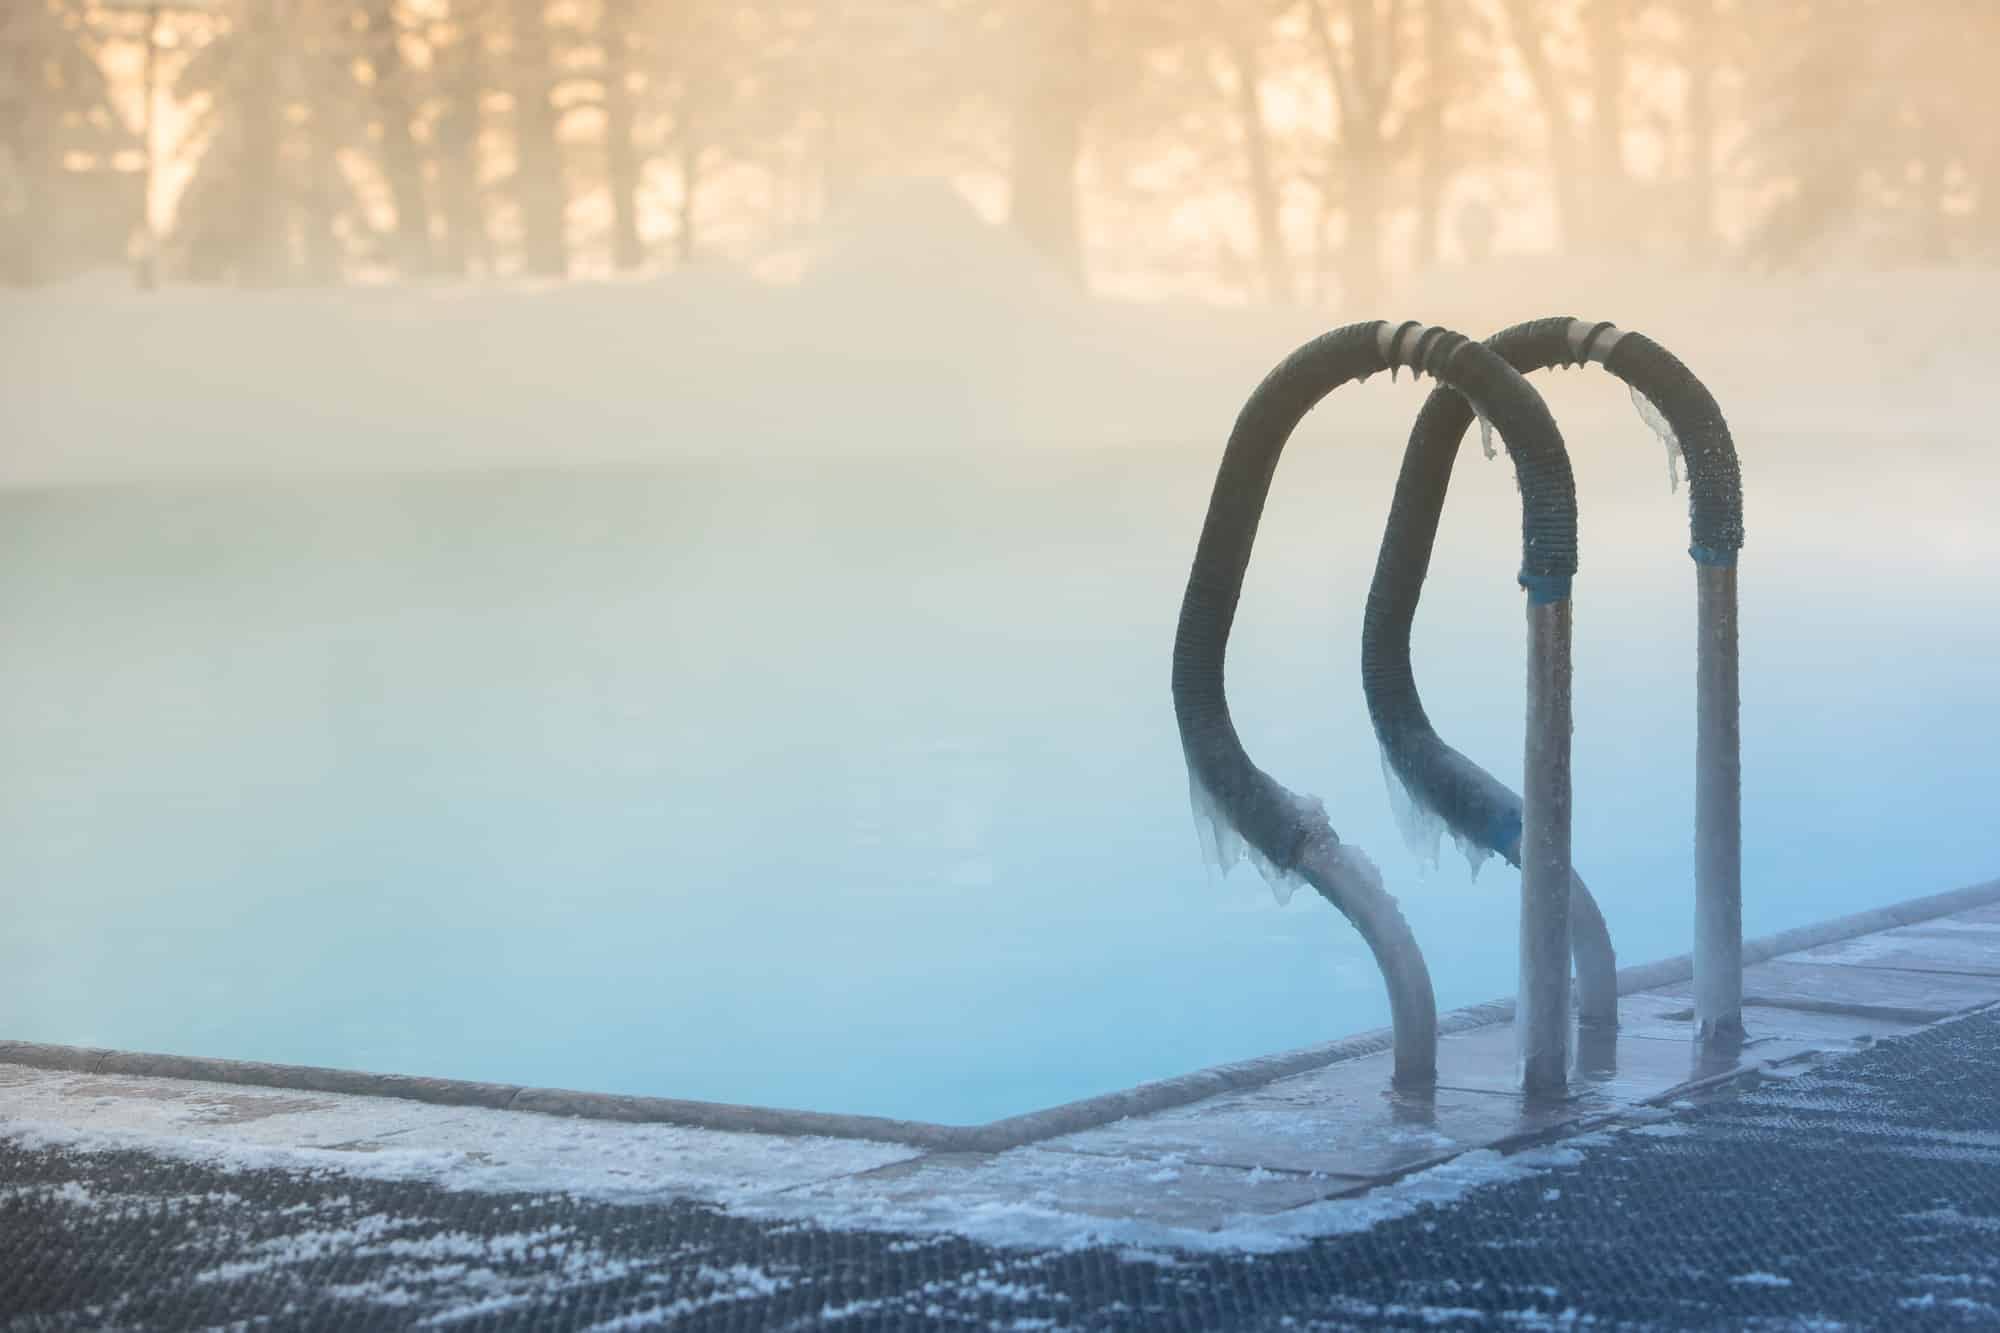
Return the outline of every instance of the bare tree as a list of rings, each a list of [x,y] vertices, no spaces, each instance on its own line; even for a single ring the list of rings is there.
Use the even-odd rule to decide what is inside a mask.
[[[512,0],[510,12],[510,86],[513,98],[513,130],[515,157],[512,191],[519,213],[523,262],[527,272],[540,276],[562,276],[567,272],[569,256],[566,229],[568,195],[552,93],[554,76],[547,17],[547,0]]]
[[[1518,52],[1544,122],[1546,151],[1555,199],[1555,220],[1558,246],[1566,247],[1582,235],[1583,203],[1577,127],[1567,99],[1567,82],[1556,69],[1546,45],[1552,20],[1543,0],[1501,0],[1501,8],[1512,43]]]
[[[490,0],[450,0],[448,9],[426,29],[438,97],[429,127],[442,230],[438,251],[439,268],[451,273],[492,272],[494,260],[482,175],[484,128],[483,104],[487,88],[487,34]]]
[[[1085,124],[1090,109],[1093,24],[1089,0],[1026,0],[1015,17],[1022,39],[1017,43],[1018,89],[1014,96],[1008,145],[1008,222],[1033,248],[1074,279],[1082,276],[1077,178]]]
[[[1280,186],[1275,150],[1263,103],[1264,83],[1263,47],[1268,35],[1269,11],[1254,0],[1211,0],[1214,48],[1235,114],[1235,127],[1241,145],[1244,188],[1251,206],[1263,292],[1268,301],[1289,305],[1297,296],[1294,274],[1282,224]]]
[[[1343,296],[1353,308],[1373,308],[1380,302],[1385,284],[1383,233],[1395,153],[1402,138],[1396,115],[1408,41],[1407,7],[1390,0],[1342,0],[1337,12],[1333,0],[1309,0],[1312,34],[1334,97],[1339,119],[1329,171],[1337,177],[1345,232],[1342,261]]]
[[[108,221],[113,255],[122,249],[126,232],[139,221],[134,208],[143,202],[137,190],[115,210],[100,186],[117,183],[110,169],[113,156],[137,143],[115,109],[98,56],[99,43],[82,0],[11,0],[0,8],[0,281],[27,283],[57,275],[67,260],[102,260],[112,255],[79,252],[105,248]],[[87,158],[94,168],[87,174],[70,168],[72,156]],[[81,246],[80,230],[100,233]]]
[[[613,267],[621,271],[640,268],[646,258],[638,223],[638,202],[642,181],[642,159],[636,140],[638,57],[643,57],[637,0],[601,0],[598,40],[600,49],[606,181],[611,207]]]
[[[1682,59],[1688,81],[1683,116],[1687,133],[1686,244],[1689,256],[1699,263],[1713,259],[1716,253],[1717,137],[1716,81],[1719,52],[1717,0],[1677,0],[1683,26]]]
[[[1415,112],[1413,124],[1419,158],[1416,192],[1416,261],[1426,267],[1436,264],[1442,223],[1442,201],[1455,165],[1454,147],[1447,134],[1446,113],[1460,69],[1457,53],[1458,4],[1453,0],[1424,0],[1421,20],[1423,36],[1422,99]]]
[[[364,0],[358,19],[364,39],[375,134],[378,138],[382,172],[394,213],[395,266],[406,275],[428,273],[435,267],[431,231],[431,212],[420,154],[413,133],[418,97],[416,75],[405,58],[402,44],[414,39],[396,0]]]
[[[1625,153],[1625,98],[1629,75],[1628,31],[1633,0],[1587,0],[1583,13],[1583,29],[1589,64],[1590,110],[1590,189],[1593,215],[1600,219],[1622,219],[1628,212],[1629,181]]]

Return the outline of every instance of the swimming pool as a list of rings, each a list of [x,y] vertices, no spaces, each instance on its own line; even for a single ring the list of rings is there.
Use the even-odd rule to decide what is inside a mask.
[[[0,1037],[977,1122],[1386,1023],[1386,999],[1360,939],[1313,894],[1279,908],[1248,866],[1213,884],[1200,863],[1166,685],[1171,629],[1221,441],[1143,449],[995,449],[424,477],[19,490],[0,494],[0,870],[11,927],[0,939]],[[1969,439],[1898,440],[1900,471],[1833,460],[1886,456],[1874,440],[1740,435],[1750,531],[1743,586],[1746,931],[1760,933],[1990,876],[2000,592],[1988,503],[2000,471]],[[1444,1008],[1512,992],[1517,878],[1506,866],[1419,868],[1397,837],[1358,686],[1359,614],[1398,450],[1355,442],[1315,416],[1287,454],[1231,648],[1231,693],[1250,752],[1284,782],[1324,797],[1339,832],[1375,856],[1424,945]],[[1657,446],[1635,421],[1578,430],[1565,418],[1580,475],[1582,568],[1577,587],[1576,851],[1627,963],[1687,950],[1691,916],[1693,609],[1682,496],[1668,497]],[[1519,769],[1522,657],[1514,486],[1466,449],[1414,642],[1418,674],[1441,733],[1510,782]]]

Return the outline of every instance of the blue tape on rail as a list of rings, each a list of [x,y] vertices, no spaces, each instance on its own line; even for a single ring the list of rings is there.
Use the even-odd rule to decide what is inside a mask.
[[[1689,547],[1689,554],[1696,563],[1716,567],[1733,567],[1737,562],[1738,555],[1736,551],[1718,549],[1696,544]]]
[[[1543,605],[1567,599],[1571,594],[1572,576],[1567,574],[1532,574],[1524,572],[1518,575],[1519,584],[1528,592],[1530,604]]]

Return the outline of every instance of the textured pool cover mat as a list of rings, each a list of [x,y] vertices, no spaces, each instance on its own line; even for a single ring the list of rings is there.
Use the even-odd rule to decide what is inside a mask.
[[[23,1147],[0,1127],[0,1327],[9,1330],[208,1327],[343,1328],[395,1327],[776,1329],[789,1327],[1232,1328],[1554,1326],[2000,1328],[2000,1011],[1990,1010],[1779,1079],[1721,1093],[1661,1122],[1577,1140],[1549,1166],[1351,1233],[1268,1254],[1174,1254],[1098,1248],[1035,1252],[999,1249],[948,1236],[904,1236],[735,1217],[707,1203],[603,1204],[559,1196],[460,1192],[323,1171],[228,1170],[132,1152]]]

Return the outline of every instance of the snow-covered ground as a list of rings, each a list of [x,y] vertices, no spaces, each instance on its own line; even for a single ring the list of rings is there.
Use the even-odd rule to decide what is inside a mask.
[[[1247,867],[1220,886],[1203,878],[1165,689],[1172,623],[1223,436],[1249,388],[1297,340],[1348,317],[1413,315],[1478,329],[1563,312],[1649,331],[1705,375],[1737,430],[1750,531],[1743,566],[1747,930],[1753,935],[1991,876],[2000,856],[1991,828],[2000,644],[2000,465],[1978,407],[2000,288],[1992,275],[1646,278],[1525,264],[1444,279],[1389,311],[1328,315],[1095,307],[1068,298],[1023,263],[947,236],[930,249],[851,237],[797,290],[699,271],[648,286],[136,296],[102,283],[0,298],[0,624],[0,863],[12,922],[0,952],[0,1036],[972,1122],[1380,1025],[1387,1005],[1360,940],[1311,894],[1279,909]],[[1381,863],[1424,945],[1445,1007],[1513,990],[1514,879],[1504,867],[1420,869],[1399,844],[1358,689],[1358,618],[1405,428],[1427,388],[1376,381],[1330,400],[1302,429],[1279,478],[1231,652],[1231,692],[1250,752]],[[1575,455],[1583,510],[1578,608],[1576,850],[1628,962],[1690,946],[1693,595],[1684,500],[1620,386],[1595,371],[1541,376]],[[1519,771],[1522,659],[1515,487],[1468,446],[1417,630],[1416,666],[1439,731],[1505,778]]]
[[[1581,1161],[1579,1148],[1611,1137],[1603,1130],[1505,1156],[1489,1149],[1468,1152],[1360,1196],[1288,1206],[1255,1196],[1256,1178],[1241,1171],[1176,1161],[1022,1147],[963,1170],[912,1181],[867,1174],[923,1156],[919,1150],[877,1143],[597,1122],[475,1108],[433,1106],[382,1099],[0,1068],[0,1137],[27,1147],[92,1152],[137,1150],[226,1172],[280,1170],[369,1180],[426,1182],[448,1189],[531,1195],[547,1194],[624,1204],[692,1200],[721,1205],[740,1216],[795,1221],[834,1229],[960,1235],[998,1246],[1052,1249],[1111,1244],[1145,1255],[1159,1251],[1269,1252],[1300,1247],[1316,1236],[1352,1233],[1489,1185]],[[379,1239],[363,1229],[315,1230],[267,1248],[274,1267]],[[1338,1190],[1335,1178],[1264,1172],[1307,1200]],[[1239,1198],[1242,1211],[1215,1225],[1216,1199]],[[1633,1110],[1640,1130],[1667,1128],[1659,1111]],[[1191,1218],[1175,1217],[1174,1197],[1190,1198]],[[76,1200],[115,1208],[116,1198]]]

